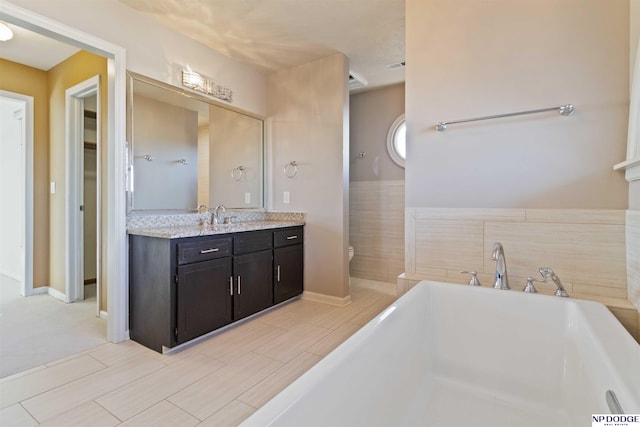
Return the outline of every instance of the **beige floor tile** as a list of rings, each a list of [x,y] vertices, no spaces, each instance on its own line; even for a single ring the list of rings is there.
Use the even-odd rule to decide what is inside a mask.
[[[350,320],[351,323],[355,323],[363,326],[375,317],[380,313],[395,300],[392,298],[386,297],[382,297],[377,300],[368,307],[360,312],[357,316]]]
[[[154,427],[164,426],[177,427],[189,427],[197,424],[201,421],[194,417],[167,401],[162,401],[127,421],[121,424],[121,426],[141,427],[145,426]]]
[[[256,409],[238,400],[235,400],[230,403],[203,421],[198,427],[236,427],[253,413]]]
[[[39,366],[32,368],[1,378],[0,379],[0,384],[11,381],[15,380],[17,378],[35,373],[35,372],[43,370],[47,368],[47,365],[39,365]],[[74,355],[75,358],[78,355]]]
[[[4,409],[0,410],[0,426],[10,427],[26,427],[37,426],[38,424],[36,420],[19,404],[16,404],[11,406]]]
[[[290,362],[286,364],[250,389],[241,395],[238,399],[255,408],[261,407],[278,393],[322,359],[320,355],[304,352]]]
[[[311,325],[307,323],[305,328],[308,332],[304,335],[291,331],[276,337],[264,345],[254,350],[255,352],[284,363],[286,363],[294,359],[311,346],[330,333],[332,330]],[[301,322],[295,327],[300,329]]]
[[[156,360],[151,360],[143,356],[130,359],[51,390],[22,402],[22,404],[38,422],[43,422],[67,411],[119,388],[165,366]]]
[[[199,344],[196,350],[199,352],[227,363],[232,362],[241,356],[275,339],[286,332],[286,330],[259,322],[250,322],[239,327],[228,330]]]
[[[345,323],[307,349],[308,352],[321,356],[325,356],[332,351],[343,342],[361,328],[361,325],[354,323]]]
[[[281,367],[281,363],[267,357],[253,353],[249,353],[238,357],[237,360],[205,377],[192,385],[167,399],[197,418],[203,420],[224,407],[238,396]]]
[[[111,366],[124,362],[124,361],[144,355],[150,358],[159,360],[164,363],[166,361],[161,354],[151,350],[131,340],[129,340],[117,344],[111,343],[104,345],[90,351],[89,354],[106,365]]]
[[[35,371],[28,375],[17,377],[13,380],[0,384],[0,408],[4,408],[77,379],[105,368],[105,365],[90,356],[85,355],[79,357],[70,359],[63,363],[47,368]]]
[[[57,416],[42,424],[40,426],[53,427],[82,427],[86,426],[97,427],[110,427],[120,424],[120,420],[99,405],[92,401],[90,401],[71,410]]]
[[[126,420],[153,406],[218,369],[222,368],[225,364],[208,356],[196,353],[191,356],[169,366],[158,370],[113,392],[101,397],[95,401],[115,415],[121,420]]]

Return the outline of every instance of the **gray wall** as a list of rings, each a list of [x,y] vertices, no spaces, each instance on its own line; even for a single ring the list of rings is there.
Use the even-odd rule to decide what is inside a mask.
[[[434,1],[406,0],[406,97],[408,132],[408,158],[406,172],[407,207],[475,207],[582,208],[625,209],[628,202],[628,185],[621,173],[612,170],[612,166],[625,158],[629,97],[629,0],[549,0],[545,1],[513,0],[472,1],[468,0]],[[573,102],[578,112],[569,118],[550,113],[452,126],[445,132],[434,131],[437,122],[560,105]]]
[[[405,110],[405,85],[402,83],[350,96],[350,181],[404,180],[404,169],[393,162],[387,151],[386,144],[387,134],[391,125]],[[365,158],[357,158],[359,152],[365,152]]]

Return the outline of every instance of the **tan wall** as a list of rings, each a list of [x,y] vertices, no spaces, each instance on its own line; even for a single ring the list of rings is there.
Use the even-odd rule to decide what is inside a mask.
[[[49,285],[49,183],[49,166],[48,162],[49,152],[49,116],[47,72],[12,62],[0,59],[0,89],[34,97],[34,229],[34,259],[33,286],[37,287]]]
[[[627,205],[628,186],[621,173],[612,170],[612,166],[625,158],[629,97],[629,0],[488,0],[482,1],[460,0],[406,0],[406,112],[409,144],[406,174],[407,207],[571,208],[625,209]],[[434,125],[439,122],[560,105],[573,102],[577,114],[568,118],[551,113],[451,126],[446,132],[435,132]]]
[[[50,231],[50,287],[64,293],[65,289],[64,251],[65,239],[65,184],[66,170],[65,147],[65,90],[96,75],[100,74],[101,96],[101,164],[102,170],[106,171],[107,148],[106,144],[107,138],[106,130],[107,108],[107,59],[84,51],[81,51],[49,70],[48,74],[50,139],[49,144],[49,179],[56,182],[57,193],[50,196],[49,217]],[[106,238],[102,238],[102,273],[101,277],[102,291],[101,310],[107,310],[106,276],[107,272],[105,266]],[[102,212],[106,212],[107,208],[106,189],[106,181],[104,178],[101,183]],[[106,219],[103,214],[102,229],[102,235],[106,237]]]
[[[306,212],[305,245],[305,291],[334,297],[344,302],[348,296],[348,158],[349,154],[348,133],[348,90],[347,86],[348,60],[343,54],[337,54],[313,62],[272,74],[269,78],[268,99],[268,137],[271,151],[269,160],[272,170],[269,207],[274,210]],[[284,176],[283,168],[289,161],[298,161],[299,174],[291,180]],[[290,204],[283,203],[283,191],[290,192]]]
[[[198,112],[140,95],[134,95],[133,125],[133,161],[135,174],[134,189],[134,209],[139,210],[155,210],[170,209],[185,210],[194,209],[197,205],[197,152]],[[143,157],[150,154],[155,160],[149,162]],[[177,161],[185,158],[189,164],[185,166]]]
[[[262,186],[263,178],[263,121],[255,118],[213,105],[210,107],[209,124],[209,136],[210,140],[209,153],[209,202],[212,207],[222,204],[228,208],[260,208],[264,207],[262,198],[263,190]],[[240,171],[233,171],[234,167],[244,166],[241,177]]]
[[[399,116],[405,112],[405,84],[398,84],[350,96],[350,181],[404,180],[404,169],[393,162],[388,153],[386,145],[387,134],[390,127]],[[360,152],[366,153],[364,158],[357,157]]]
[[[350,264],[350,272],[352,277],[356,277],[392,283],[396,283],[397,276],[404,271],[404,180],[386,181],[365,181],[351,182],[350,191],[349,241],[354,248],[355,255]]]

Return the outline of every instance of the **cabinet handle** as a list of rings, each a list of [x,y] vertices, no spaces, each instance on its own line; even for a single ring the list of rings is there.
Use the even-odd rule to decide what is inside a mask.
[[[220,251],[219,250],[219,248],[212,248],[210,249],[202,250],[201,249],[200,254],[206,254],[216,252]]]
[[[233,279],[232,275],[229,279],[230,293],[231,296],[233,296]]]
[[[293,235],[291,236],[287,236],[286,239],[289,240],[297,239],[298,237],[297,235]]]
[[[277,268],[277,282],[280,282],[280,265],[278,265]]]
[[[238,292],[237,292],[239,296],[241,293],[241,276],[238,275],[237,279],[238,283]]]

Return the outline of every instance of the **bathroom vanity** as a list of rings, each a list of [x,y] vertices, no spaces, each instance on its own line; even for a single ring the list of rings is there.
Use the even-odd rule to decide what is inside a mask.
[[[259,222],[250,226],[240,225],[215,229],[206,226],[178,227],[171,229],[130,230],[129,242],[130,250],[130,314],[130,336],[134,341],[161,353],[164,347],[171,348],[230,324],[301,294],[303,290],[303,225],[282,222]]]

